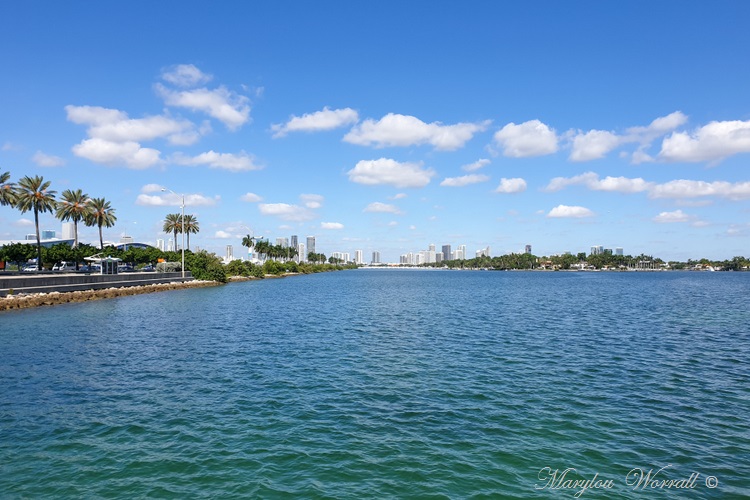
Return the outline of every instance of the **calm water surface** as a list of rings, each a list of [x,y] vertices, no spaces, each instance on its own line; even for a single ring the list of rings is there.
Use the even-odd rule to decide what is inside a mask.
[[[561,475],[569,467],[568,480],[603,479],[612,483],[582,493],[581,498],[741,498],[750,496],[750,273],[562,273],[359,270],[169,292],[0,314],[0,497],[170,498],[231,497],[280,498],[572,498],[581,488],[568,488]],[[661,479],[683,480],[698,472],[693,489],[633,488],[638,468]],[[548,482],[555,469],[559,482]]]

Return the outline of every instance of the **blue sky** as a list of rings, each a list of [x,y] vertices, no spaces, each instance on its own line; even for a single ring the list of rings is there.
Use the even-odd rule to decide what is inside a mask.
[[[229,243],[239,255],[241,237],[251,228],[255,235],[269,238],[316,235],[318,252],[379,251],[384,262],[434,245],[466,245],[470,254],[489,245],[493,256],[520,250],[530,243],[536,255],[586,251],[594,244],[673,259],[750,255],[750,91],[750,2],[580,2],[142,2],[123,3],[6,2],[0,9],[0,171],[10,171],[14,181],[25,175],[43,175],[55,190],[78,189],[113,202],[119,222],[104,237],[115,242],[123,233],[154,244],[166,213],[179,212],[180,199],[161,188],[187,195],[186,212],[196,214],[202,228],[190,244],[222,254]],[[30,214],[0,206],[0,241],[33,232]],[[59,222],[45,215],[41,227],[61,230]],[[97,232],[84,227],[81,239],[96,242]]]

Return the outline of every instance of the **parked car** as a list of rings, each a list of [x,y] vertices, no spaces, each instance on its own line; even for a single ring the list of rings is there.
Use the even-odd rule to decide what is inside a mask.
[[[155,266],[151,264],[149,264],[140,269],[142,270],[141,271],[147,272],[151,272],[156,270]]]
[[[37,264],[27,264],[23,266],[21,270],[23,272],[30,272],[37,271]]]
[[[75,265],[70,263],[65,262],[67,261],[62,261],[62,262],[53,266],[52,270],[55,271],[66,271],[73,270],[75,269]]]

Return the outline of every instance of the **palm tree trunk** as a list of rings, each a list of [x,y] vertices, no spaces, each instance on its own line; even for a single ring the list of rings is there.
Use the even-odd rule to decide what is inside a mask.
[[[187,235],[187,248],[188,252],[190,248],[190,235],[189,237],[190,232],[188,230]]]
[[[77,250],[78,246],[78,220],[74,218],[74,242],[73,249]],[[75,255],[75,268],[77,272],[79,269],[78,252],[76,252]]]
[[[35,223],[36,230],[37,252],[37,270],[41,271],[42,267],[41,244],[40,238],[39,223],[38,210],[36,206],[34,207]]]
[[[103,249],[103,239],[102,230],[102,226],[100,223],[98,227],[99,227],[100,245],[100,249],[104,250]]]

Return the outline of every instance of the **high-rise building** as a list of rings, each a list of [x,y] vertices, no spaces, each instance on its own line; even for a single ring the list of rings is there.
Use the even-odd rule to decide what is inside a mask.
[[[528,245],[525,245],[525,253],[527,254],[531,254],[532,252],[532,246],[530,244],[526,244]]]
[[[372,263],[375,264],[379,264],[380,262],[380,252],[378,251],[373,251],[372,254]]]
[[[355,263],[359,265],[362,264],[364,264],[363,251],[361,250],[355,250]]]
[[[593,255],[598,255],[603,254],[604,250],[604,247],[601,245],[596,245],[598,246],[593,246],[592,245],[590,254]]]
[[[467,258],[467,256],[466,245],[459,245],[457,249],[458,254],[457,252],[456,259],[458,260],[462,260]]]
[[[54,239],[56,236],[56,231],[54,230],[42,230],[41,235],[41,239],[46,240],[50,239]]]
[[[451,245],[443,245],[442,248],[443,260],[450,260],[453,258],[451,250]]]
[[[64,222],[62,225],[62,238],[67,240],[75,238],[75,227],[74,223],[70,222]]]
[[[296,262],[305,262],[307,261],[307,257],[305,253],[305,244],[303,243],[299,243],[296,248],[298,253],[296,258]]]
[[[622,247],[616,247],[615,250],[615,255],[619,256],[623,256],[624,255],[624,251]]]
[[[165,249],[165,244],[164,239],[157,239],[156,242],[156,248],[163,252]]]
[[[475,252],[475,256],[478,257],[486,256],[489,257],[490,255],[490,248],[488,245],[486,248],[478,250]]]
[[[296,249],[298,248],[298,236],[296,235],[292,235],[291,237],[290,246],[291,248]]]
[[[166,251],[169,252],[175,251],[174,250],[174,240],[172,239],[168,239],[167,243],[167,247]]]
[[[309,236],[306,238],[307,250],[308,254],[311,253],[316,253],[315,236]]]
[[[333,252],[331,256],[333,258],[338,260],[342,263],[347,263],[351,261],[350,253],[346,252]]]
[[[226,248],[226,261],[228,262],[232,262],[230,261],[234,260],[233,253],[233,246],[231,245],[227,245]]]
[[[428,248],[429,251],[435,252],[436,250],[436,245],[434,244],[430,244]]]
[[[289,242],[288,238],[278,237],[280,238],[276,238],[276,245],[285,248],[289,247]]]

